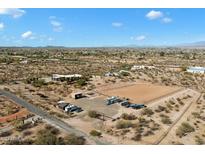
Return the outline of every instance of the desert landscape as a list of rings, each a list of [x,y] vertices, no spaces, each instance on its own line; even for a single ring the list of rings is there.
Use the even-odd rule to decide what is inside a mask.
[[[205,144],[205,131],[204,127],[205,123],[205,73],[201,73],[189,72],[189,67],[200,66],[205,66],[205,54],[204,49],[180,48],[0,48],[0,144],[114,144]]]

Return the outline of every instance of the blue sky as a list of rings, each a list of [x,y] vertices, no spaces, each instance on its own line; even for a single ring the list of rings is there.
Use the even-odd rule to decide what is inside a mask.
[[[191,42],[205,41],[205,9],[156,9],[151,9],[0,9],[0,46],[44,46],[49,45],[73,47],[87,47],[110,46],[120,46],[135,45],[139,46],[152,45],[172,45]]]

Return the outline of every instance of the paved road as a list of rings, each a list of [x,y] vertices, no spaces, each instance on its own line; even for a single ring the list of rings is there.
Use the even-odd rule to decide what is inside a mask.
[[[9,98],[15,102],[16,103],[22,106],[28,110],[29,111],[39,116],[52,125],[56,126],[64,130],[69,133],[73,133],[80,136],[84,136],[84,137],[88,142],[96,144],[108,144],[110,143],[106,143],[102,142],[95,138],[93,138],[89,136],[85,133],[81,131],[74,128],[68,124],[57,118],[49,114],[41,109],[26,101],[18,97],[10,92],[3,90],[0,89],[0,95],[3,95]]]

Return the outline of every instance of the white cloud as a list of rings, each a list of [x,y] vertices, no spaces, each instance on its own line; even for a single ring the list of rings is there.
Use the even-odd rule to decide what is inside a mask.
[[[60,22],[52,20],[51,23],[51,25],[55,26],[53,27],[58,27],[62,25]]]
[[[56,16],[49,16],[49,19],[56,19]]]
[[[48,41],[53,41],[55,39],[51,37],[50,38],[49,36]]]
[[[0,8],[0,15],[9,15],[13,17],[14,18],[18,18],[22,16],[26,13],[26,11],[21,9],[15,8],[17,9],[13,8],[9,8],[5,9]]]
[[[138,35],[140,36],[131,37],[131,40],[142,41],[146,39],[147,37],[144,35]]]
[[[57,17],[53,16],[51,16],[49,17],[50,21],[51,26],[52,24],[53,30],[53,31],[57,32],[61,32],[63,29],[62,23],[57,20]]]
[[[151,10],[153,11],[148,12],[146,15],[147,18],[151,20],[157,19],[163,17],[163,13],[161,11],[157,11]]]
[[[119,22],[113,22],[112,25],[114,27],[122,27],[123,25],[123,23]]]
[[[1,22],[0,25],[0,30],[3,30],[5,26],[4,27],[4,23]]]
[[[162,19],[163,24],[164,23],[168,23],[172,22],[172,19],[167,17],[166,17]]]
[[[35,37],[31,35],[33,35],[32,31],[28,31],[24,33],[20,36],[24,39],[34,39]]]

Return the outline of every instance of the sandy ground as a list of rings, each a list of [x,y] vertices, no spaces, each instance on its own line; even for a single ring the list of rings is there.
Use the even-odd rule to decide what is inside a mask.
[[[177,87],[162,86],[158,85],[149,84],[143,83],[145,84],[136,84],[128,86],[123,87],[121,88],[117,88],[109,90],[102,90],[101,93],[105,95],[112,96],[116,96],[128,98],[134,103],[143,103],[145,104],[153,99],[155,99],[163,96],[178,90],[180,89]]]
[[[185,122],[189,122],[192,126],[194,126],[192,121],[193,119],[190,120],[189,117],[190,116],[192,112],[196,111],[197,106],[196,101],[200,95],[199,93],[197,94],[195,94],[195,100],[193,100],[193,102],[189,108],[185,113],[182,118],[178,121],[170,131],[166,137],[164,138],[160,144],[173,144],[172,142],[174,141],[176,143],[191,144],[195,144],[194,138],[194,134],[197,134],[195,133],[191,133],[181,138],[180,138],[176,136],[176,132],[177,128],[181,125],[181,123]]]

